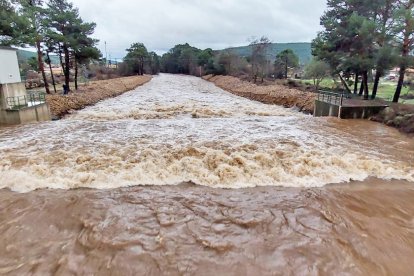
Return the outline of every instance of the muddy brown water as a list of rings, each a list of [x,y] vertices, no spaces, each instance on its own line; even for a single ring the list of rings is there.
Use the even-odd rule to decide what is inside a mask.
[[[160,75],[147,84],[121,96],[74,113],[59,121],[0,129],[0,263],[0,274],[13,275],[216,275],[408,275],[414,272],[414,140],[392,129],[369,121],[342,121],[331,118],[314,118],[289,109],[257,103],[232,95],[198,78],[182,76]]]

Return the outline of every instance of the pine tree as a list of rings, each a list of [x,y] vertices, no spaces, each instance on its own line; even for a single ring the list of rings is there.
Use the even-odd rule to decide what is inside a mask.
[[[98,40],[91,38],[90,35],[92,35],[96,26],[96,23],[85,23],[80,19],[76,21],[76,25],[72,25],[72,38],[70,42],[73,52],[75,72],[75,89],[78,90],[78,65],[87,64],[91,60],[98,60],[101,56],[101,52],[94,46],[97,44]]]
[[[330,65],[334,73],[337,73],[346,87],[346,83],[341,75],[355,75],[355,80],[354,93],[357,93],[358,87],[358,77],[362,75],[361,91],[364,95],[364,99],[368,99],[369,95],[368,76],[373,69],[376,69],[376,74],[372,97],[375,98],[376,93],[380,77],[391,65],[392,42],[389,25],[391,21],[390,14],[394,3],[390,0],[328,0],[328,9],[321,19],[321,24],[325,29],[313,42],[313,54],[325,61]]]
[[[148,66],[150,70],[151,74],[153,74],[154,75],[159,73],[160,69],[160,57],[153,51],[149,53],[148,58]]]
[[[276,57],[275,66],[283,68],[284,76],[284,78],[288,79],[288,69],[291,68],[297,68],[299,65],[299,59],[297,55],[290,49],[286,49],[278,54]]]
[[[380,78],[384,75],[385,71],[389,69],[395,65],[396,61],[396,55],[393,38],[395,34],[392,27],[393,21],[393,11],[396,6],[395,1],[391,0],[373,0],[369,3],[371,3],[373,9],[375,10],[373,19],[376,23],[375,45],[376,49],[374,56],[375,64],[375,72],[374,84],[372,92],[372,99],[375,99],[378,90]]]
[[[394,24],[396,32],[400,35],[398,36],[401,54],[400,59],[400,66],[399,77],[397,86],[396,91],[393,98],[393,102],[398,102],[404,82],[406,71],[412,61],[412,57],[410,57],[410,53],[414,47],[414,0],[398,0],[398,8],[394,14],[394,18],[395,22]]]
[[[131,45],[131,47],[126,50],[128,52],[124,60],[132,69],[133,72],[139,75],[143,75],[144,73],[144,69],[145,61],[148,57],[148,53],[147,49],[143,43],[135,43]]]
[[[19,15],[14,5],[12,5],[11,1],[5,0],[0,0],[0,45],[4,45],[8,46],[13,45],[24,45],[28,35],[29,23],[27,19]]]
[[[49,65],[49,69],[51,74],[53,89],[54,87],[54,92],[57,93],[55,77],[54,76],[52,68],[52,62],[50,57],[50,53],[56,52],[56,43],[50,38],[46,38],[45,44],[46,58],[45,60],[48,65]]]
[[[68,89],[70,89],[70,71],[71,65],[70,44],[72,37],[72,24],[78,20],[79,16],[78,10],[74,8],[72,4],[65,0],[50,0],[48,4],[46,23],[50,28],[48,35],[51,39],[57,43],[59,56],[62,62],[61,63],[65,78],[65,84]]]
[[[65,78],[65,84],[68,89],[70,89],[70,69],[74,67],[75,71],[75,89],[77,89],[77,73],[78,63],[83,63],[90,59],[94,59],[100,56],[100,51],[94,47],[97,41],[89,37],[94,31],[95,27],[95,23],[86,23],[80,18],[78,9],[74,8],[73,4],[65,0],[50,0],[48,3],[47,16],[44,23],[51,27],[48,33],[48,37],[56,43],[56,48],[60,58]]]
[[[43,52],[42,45],[47,27],[41,23],[43,18],[44,18],[45,14],[43,7],[43,0],[24,0],[14,1],[13,5],[9,2],[5,2],[0,0],[5,8],[1,13],[6,15],[5,20],[0,20],[0,22],[5,35],[1,37],[5,40],[7,45],[18,45],[24,47],[28,45],[36,48],[37,54],[38,70],[42,75],[46,92],[50,94],[48,83],[45,72],[43,60]],[[7,26],[12,27],[8,30]],[[16,19],[16,23],[12,22]]]

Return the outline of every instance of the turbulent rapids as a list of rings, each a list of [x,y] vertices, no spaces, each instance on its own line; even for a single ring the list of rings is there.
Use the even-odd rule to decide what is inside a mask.
[[[353,122],[352,129],[349,122],[339,122],[334,119],[316,119],[289,109],[250,101],[230,94],[205,81],[194,77],[161,75],[147,84],[119,97],[103,101],[98,104],[67,116],[64,120],[42,124],[5,128],[0,130],[0,188],[9,188],[14,191],[23,192],[44,188],[72,189],[81,187],[96,188],[111,188],[153,184],[157,185],[176,184],[188,182],[211,187],[238,188],[261,186],[280,186],[311,187],[354,180],[363,180],[369,177],[414,181],[413,159],[414,149],[413,142],[391,129],[368,122]]]
[[[313,118],[290,109],[250,101],[230,94],[201,79],[183,76],[160,75],[145,85],[123,95],[71,114],[59,121],[0,129],[0,274],[9,275],[274,275],[278,273],[285,275],[413,275],[414,243],[414,141],[396,130],[370,121],[343,121],[332,118]]]

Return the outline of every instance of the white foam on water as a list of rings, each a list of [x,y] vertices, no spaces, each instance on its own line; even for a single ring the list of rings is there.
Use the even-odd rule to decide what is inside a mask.
[[[414,182],[414,142],[409,138],[387,127],[370,122],[360,121],[345,122],[334,119],[316,119],[289,109],[255,102],[232,95],[198,78],[182,76],[160,75],[147,84],[119,97],[100,102],[96,105],[77,112],[60,121],[0,129],[0,187],[22,192],[45,188],[68,189],[83,187],[102,189],[141,185],[172,185],[190,181],[202,185],[218,188],[240,188],[260,186],[317,187],[332,183],[338,183],[375,177],[385,179],[400,179]]]

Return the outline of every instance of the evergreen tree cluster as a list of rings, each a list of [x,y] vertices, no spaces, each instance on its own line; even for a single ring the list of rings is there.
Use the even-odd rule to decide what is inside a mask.
[[[122,72],[123,75],[142,75],[146,73],[149,74],[155,74],[159,73],[160,69],[160,57],[154,52],[148,52],[146,46],[142,43],[137,42],[132,44],[130,48],[126,49],[127,54],[124,58],[124,62]]]
[[[82,64],[87,64],[93,59],[99,59],[101,55],[100,51],[96,47],[98,40],[92,38],[96,25],[95,23],[84,22],[80,16],[77,8],[67,0],[0,0],[0,45],[18,46],[25,47],[34,47],[37,51],[37,57],[38,71],[42,73],[47,93],[50,93],[43,63],[45,55],[45,61],[51,68],[50,54],[55,54],[59,56],[60,61],[64,74],[66,87],[70,90],[71,71],[74,71],[75,89],[77,89],[78,71],[78,66]],[[52,75],[55,92],[56,92],[55,82]]]
[[[271,43],[269,39],[264,36],[258,39],[253,39],[250,44],[252,48],[252,53],[247,57],[243,57],[230,49],[221,51],[214,51],[209,48],[202,50],[192,46],[187,43],[183,44],[179,44],[175,46],[162,56],[160,61],[161,67],[161,72],[176,74],[187,74],[199,76],[210,74],[219,75],[233,75],[237,76],[248,75],[255,84],[259,78],[263,82],[264,78],[277,75],[281,78],[287,78],[288,70],[298,68],[299,66],[299,60],[296,54],[292,50],[287,49],[278,54],[275,60],[269,60],[268,56],[269,47]]]
[[[347,89],[351,92],[344,79],[354,77],[354,93],[364,95],[365,100],[369,98],[371,91],[371,98],[376,98],[380,78],[389,70],[395,67],[400,67],[399,79],[393,101],[398,102],[403,85],[406,69],[413,64],[412,52],[414,48],[414,0],[328,0],[328,9],[321,18],[321,25],[325,28],[312,43],[313,55],[330,65],[331,70],[340,77]],[[369,76],[374,72],[372,91],[369,86]],[[360,76],[362,80],[359,85]]]
[[[165,54],[161,58],[161,68],[162,72],[177,74],[201,75],[207,71],[207,74],[214,73],[224,73],[225,70],[220,66],[216,64],[214,59],[215,57],[213,50],[209,48],[204,50],[199,49],[195,47],[191,46],[188,43],[176,45]]]

